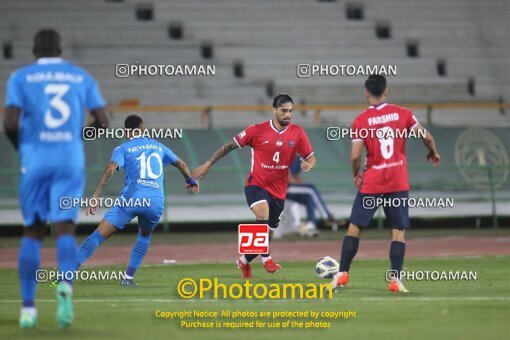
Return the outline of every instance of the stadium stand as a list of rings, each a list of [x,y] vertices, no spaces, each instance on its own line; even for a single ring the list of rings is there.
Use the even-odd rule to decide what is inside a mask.
[[[510,10],[504,0],[474,1],[458,0],[421,2],[416,0],[406,2],[365,0],[356,2],[301,0],[270,1],[226,0],[155,1],[148,3],[131,0],[121,1],[92,0],[50,1],[22,0],[0,4],[5,19],[0,23],[4,57],[0,65],[0,74],[3,80],[17,66],[32,61],[31,49],[33,33],[42,26],[51,26],[63,31],[64,56],[84,66],[98,79],[109,102],[114,105],[128,99],[137,99],[141,105],[192,105],[265,104],[275,92],[288,92],[301,102],[309,104],[341,104],[362,102],[361,76],[352,77],[344,76],[297,78],[296,64],[361,64],[398,65],[397,76],[391,79],[391,99],[395,102],[471,102],[508,100],[510,89],[508,84],[510,52],[506,42]],[[131,77],[119,79],[112,76],[115,64],[137,62],[144,64],[216,64],[215,77]],[[240,126],[245,124],[247,112],[214,111],[216,126]],[[496,110],[471,110],[468,118],[484,116],[488,124],[509,123],[508,117]],[[155,121],[164,124],[186,124],[189,112],[183,111],[170,114],[151,113]],[[323,114],[324,122],[350,122],[356,112],[341,112],[334,110]],[[459,123],[458,113],[440,111],[435,123]],[[357,8],[360,19],[349,19],[346,13],[349,8]],[[389,38],[378,38],[378,31],[383,26]],[[302,117],[302,123],[311,123],[312,117]],[[4,86],[2,82],[0,89],[3,98]],[[122,119],[114,119],[116,125]]]
[[[169,126],[186,128],[183,141],[173,141],[168,144],[193,167],[199,164],[218,146],[242,127],[268,118],[270,98],[277,92],[288,92],[298,103],[312,106],[296,110],[292,121],[306,125],[320,160],[326,160],[309,179],[319,185],[340,216],[348,216],[353,191],[348,166],[339,162],[347,159],[347,143],[329,143],[324,137],[324,126],[348,124],[360,112],[359,108],[326,105],[364,104],[362,84],[365,76],[338,76],[299,78],[296,74],[297,64],[365,64],[398,65],[397,77],[389,77],[391,101],[397,103],[419,103],[415,111],[420,120],[440,126],[510,126],[507,101],[510,97],[510,48],[507,43],[510,21],[510,9],[506,0],[434,0],[424,1],[371,0],[347,1],[287,0],[171,0],[136,1],[76,0],[20,0],[0,3],[0,39],[3,51],[0,63],[0,100],[4,101],[6,80],[12,70],[34,59],[31,52],[33,35],[41,27],[54,27],[62,33],[64,57],[88,69],[99,82],[103,93],[112,107],[112,126],[121,126],[124,117],[131,112],[140,112],[148,126]],[[211,173],[203,190],[204,196],[192,199],[206,206],[213,195],[220,206],[237,204],[229,216],[251,218],[240,191],[247,169],[249,154],[240,152],[224,159],[220,170]],[[436,176],[425,170],[422,154],[410,152],[415,161],[413,187],[423,190],[446,188],[453,193],[464,190],[463,201],[486,202],[475,206],[490,214],[490,191],[478,191],[452,167]],[[176,77],[154,76],[118,78],[114,76],[116,64],[137,64],[177,64],[216,65],[216,75],[208,77]],[[16,208],[17,158],[3,135],[0,142],[1,162],[1,182],[0,203],[2,207]],[[88,173],[86,193],[90,192],[117,141],[103,140],[86,143]],[[169,202],[170,207],[181,207],[166,214],[185,221],[192,206],[181,187],[176,188],[169,178],[166,190],[179,197]],[[208,216],[211,220],[225,218],[225,212],[209,204]],[[200,121],[207,106],[214,106],[207,124]],[[459,210],[457,214],[479,214],[469,205]],[[454,164],[453,151],[449,150],[444,162]],[[460,130],[441,130],[443,141],[450,144],[444,136]],[[122,176],[117,176],[110,188],[119,188]],[[509,205],[505,201],[497,206],[499,211]],[[505,135],[498,129],[497,135],[506,143]],[[501,189],[508,189],[507,179]],[[453,102],[461,105],[438,105]],[[431,117],[429,105],[434,108]],[[486,106],[474,107],[487,102]]]

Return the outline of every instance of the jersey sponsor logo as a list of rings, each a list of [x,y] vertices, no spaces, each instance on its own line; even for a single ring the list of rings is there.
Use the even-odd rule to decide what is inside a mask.
[[[287,165],[268,165],[264,163],[261,163],[261,168],[271,170],[286,170],[290,167]],[[279,161],[278,159],[278,161],[274,159],[273,160],[278,163]],[[276,155],[275,153],[275,159],[276,157],[277,153]]]
[[[137,184],[138,184],[142,186],[158,189],[160,188],[160,186],[158,182],[150,180],[140,179],[141,178],[137,179]]]
[[[389,163],[384,163],[377,165],[373,165],[372,168],[378,170],[392,167],[404,165],[402,164],[404,163],[401,159],[400,161]]]
[[[266,140],[266,141],[263,142],[262,145],[267,144],[270,142]]]
[[[246,131],[244,130],[242,131],[238,134],[238,136],[241,140],[242,139],[246,136]]]
[[[41,142],[71,142],[73,141],[73,137],[71,132],[67,131],[58,131],[54,132],[48,131],[41,131],[39,134],[39,138]]]
[[[266,224],[240,224],[238,227],[238,242],[239,254],[267,254],[269,251],[269,226]]]

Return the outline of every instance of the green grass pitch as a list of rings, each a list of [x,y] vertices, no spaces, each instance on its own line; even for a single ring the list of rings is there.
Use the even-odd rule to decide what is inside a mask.
[[[224,300],[204,299],[184,300],[177,295],[176,284],[182,278],[216,277],[223,283],[240,283],[239,273],[233,264],[212,264],[147,266],[140,268],[137,274],[138,287],[119,287],[119,283],[114,281],[77,282],[75,286],[75,305],[76,319],[71,329],[63,331],[57,329],[54,321],[55,303],[55,289],[46,284],[38,284],[38,298],[39,326],[36,330],[23,331],[18,328],[17,321],[20,304],[16,270],[1,269],[0,339],[27,338],[120,338],[221,339],[237,337],[241,339],[310,339],[317,337],[340,339],[385,339],[389,338],[436,339],[507,339],[510,331],[510,285],[508,281],[510,256],[492,257],[419,259],[407,259],[405,265],[405,270],[464,270],[477,272],[477,281],[407,281],[406,286],[412,293],[397,296],[387,291],[384,274],[388,266],[388,260],[361,260],[353,262],[350,285],[334,295],[333,299],[311,300]],[[217,311],[225,310],[274,311],[330,311],[353,310],[357,312],[357,318],[333,320],[329,329],[219,329],[209,330],[180,328],[180,320],[155,318],[157,309],[164,311],[200,310]],[[259,262],[254,264],[254,283],[326,283],[315,275],[313,262],[282,262],[284,269],[275,275],[266,274]],[[118,267],[97,267],[93,270],[123,270]]]

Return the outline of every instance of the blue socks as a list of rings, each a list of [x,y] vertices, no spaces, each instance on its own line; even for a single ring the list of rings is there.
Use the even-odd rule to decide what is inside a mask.
[[[129,264],[126,270],[126,275],[128,279],[133,277],[136,271],[141,264],[146,254],[149,247],[152,234],[147,235],[149,236],[144,236],[139,232],[138,238],[133,247]]]
[[[21,292],[23,303],[23,307],[34,307],[34,303],[36,288],[36,272],[39,268],[41,255],[40,256],[42,242],[37,239],[26,237],[22,237],[21,244],[19,250],[18,265],[20,285],[21,285]]]
[[[402,270],[405,253],[406,246],[405,243],[397,241],[392,241],[390,246],[390,250],[389,255],[391,263],[391,269],[400,273]]]
[[[75,266],[74,269],[78,269],[95,251],[104,241],[105,239],[96,229],[88,238],[84,240],[79,249],[77,259],[77,266],[74,262]]]
[[[136,271],[141,264],[146,254],[149,247],[152,234],[147,236],[144,236],[139,233],[138,238],[132,249],[131,256],[128,268],[126,270],[126,275],[129,277],[133,277]],[[85,240],[84,240],[79,249],[77,261],[78,265],[75,269],[79,268],[95,251],[104,241],[106,239],[96,230]]]
[[[343,241],[341,253],[340,266],[339,272],[348,272],[351,264],[358,250],[359,242],[359,238],[352,236],[345,236]]]
[[[76,264],[77,258],[77,246],[76,241],[74,235],[66,234],[59,236],[56,242],[56,248],[58,268],[59,273],[63,273],[63,279],[60,281],[65,281],[71,284],[74,278],[74,272]]]

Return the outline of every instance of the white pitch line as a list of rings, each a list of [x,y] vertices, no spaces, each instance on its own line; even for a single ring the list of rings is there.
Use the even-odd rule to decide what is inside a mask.
[[[179,302],[177,303],[186,302],[217,302],[221,300],[213,299],[202,299],[198,300],[194,299],[74,299],[73,302],[84,303],[98,303],[102,302],[109,303],[134,302],[170,302],[174,303]],[[54,299],[37,299],[36,302],[48,303],[52,303],[57,301]],[[23,300],[0,300],[0,303],[21,303]]]
[[[403,294],[399,296],[402,298],[394,297],[371,297],[361,298],[362,301],[510,301],[510,296],[504,296],[486,297],[482,296],[458,297],[421,297],[407,296]]]
[[[354,298],[355,297],[342,298],[343,301],[510,301],[510,296],[496,296],[492,297],[484,296],[448,297],[420,297],[408,296],[401,294],[403,295],[388,297],[376,297]],[[217,302],[234,301],[229,299],[75,299],[74,302],[81,303],[116,303],[139,302],[174,303],[191,302],[189,303],[206,302]],[[266,302],[279,302],[303,301],[299,299],[265,299],[261,300],[234,300],[237,302],[248,302],[250,303],[255,301]],[[48,303],[52,303],[56,301],[55,299],[37,299],[36,302]],[[23,301],[14,299],[12,300],[0,300],[0,303],[20,303]],[[326,301],[329,299],[321,299]]]

